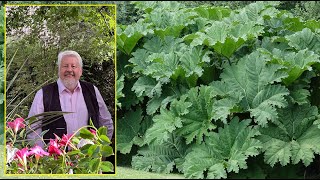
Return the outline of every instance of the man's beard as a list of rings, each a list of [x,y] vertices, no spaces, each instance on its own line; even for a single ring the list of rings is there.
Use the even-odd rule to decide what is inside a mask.
[[[71,90],[75,89],[76,85],[77,87],[78,81],[74,79],[63,79],[62,81],[64,85],[67,89]]]

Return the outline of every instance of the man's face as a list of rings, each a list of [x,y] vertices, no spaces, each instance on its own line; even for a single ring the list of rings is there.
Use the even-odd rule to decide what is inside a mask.
[[[69,88],[73,89],[76,85],[82,74],[82,69],[76,57],[72,56],[65,56],[61,61],[61,62],[59,70],[59,76],[62,81],[67,88]]]

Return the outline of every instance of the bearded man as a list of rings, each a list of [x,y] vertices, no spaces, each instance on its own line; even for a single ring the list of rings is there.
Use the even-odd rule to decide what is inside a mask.
[[[55,139],[55,134],[60,137],[64,134],[72,134],[82,127],[89,125],[91,120],[93,124],[96,128],[103,126],[107,127],[107,136],[112,139],[114,129],[111,115],[97,87],[88,82],[79,80],[82,75],[82,67],[83,65],[81,56],[75,51],[63,51],[58,54],[58,62],[57,62],[59,69],[58,71],[59,77],[57,81],[41,88],[36,94],[29,112],[28,118],[29,117],[46,112],[55,111],[70,112],[72,113],[65,113],[57,118],[51,119],[49,124],[40,120],[32,124],[33,132],[28,134],[27,139],[37,139],[36,144],[43,147],[44,143],[48,143],[50,139]],[[44,135],[42,140],[40,135],[44,130],[49,130]]]

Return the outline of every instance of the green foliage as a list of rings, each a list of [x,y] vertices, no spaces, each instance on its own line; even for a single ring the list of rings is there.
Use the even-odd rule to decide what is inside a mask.
[[[297,53],[295,52],[288,52],[290,53],[280,51],[279,49],[274,49],[270,55],[274,57],[278,64],[284,65],[286,68],[285,72],[286,71],[288,75],[284,80],[285,85],[289,85],[298,79],[303,73],[304,72],[308,70],[311,70],[312,68],[311,66],[314,64],[319,63],[319,55],[315,54],[314,51],[307,51],[307,49],[301,50],[300,49]]]
[[[117,142],[122,145],[118,151],[120,158],[122,154],[132,158],[131,167],[142,170],[169,173],[178,171],[189,178],[230,178],[234,177],[277,178],[277,171],[289,170],[287,177],[315,177],[320,171],[311,169],[319,166],[319,143],[316,137],[320,137],[318,112],[319,80],[319,22],[314,20],[305,20],[288,12],[277,9],[284,3],[280,2],[257,2],[248,4],[239,9],[228,6],[215,6],[208,2],[197,2],[193,4],[174,2],[134,2],[135,7],[140,14],[136,22],[118,25],[117,57],[121,57],[118,61],[117,72],[122,76],[118,80],[120,86],[119,90],[118,123],[120,128],[119,133],[125,132]],[[174,149],[180,149],[181,144],[187,145],[186,151],[178,153]],[[285,177],[282,173],[278,177]],[[260,166],[252,165],[256,163]]]
[[[137,155],[132,158],[132,167],[136,169],[147,171],[152,170],[153,172],[164,173],[169,173],[174,170],[174,165],[180,171],[182,171],[182,163],[185,156],[189,149],[182,139],[176,136],[171,136],[166,142],[160,145],[155,143],[144,147],[139,150]]]
[[[211,133],[204,143],[200,145],[195,146],[191,151],[185,158],[185,161],[183,165],[184,169],[185,176],[189,178],[195,178],[200,179],[207,178],[212,179],[221,178],[227,178],[227,173],[233,171],[237,173],[239,172],[239,169],[246,169],[247,167],[246,159],[250,156],[254,156],[259,154],[259,149],[262,148],[262,144],[257,140],[253,138],[260,133],[256,129],[252,129],[252,127],[248,127],[250,120],[243,120],[239,123],[239,118],[234,118],[229,125],[224,126],[224,128],[219,128],[218,133]],[[207,177],[202,172],[208,169]]]
[[[268,120],[275,121],[277,118],[276,107],[283,107],[287,104],[284,96],[289,94],[288,90],[284,87],[280,85],[273,85],[274,82],[279,82],[287,76],[286,73],[279,71],[283,67],[276,64],[272,64],[268,65],[266,61],[269,57],[262,54],[258,51],[256,51],[251,54],[239,60],[236,65],[226,66],[224,71],[221,75],[221,78],[226,84],[229,88],[227,89],[236,89],[242,93],[240,94],[244,97],[241,103],[241,108],[245,111],[249,111],[251,116],[251,117],[255,117],[254,121],[260,125],[265,126]]]
[[[125,154],[130,152],[133,145],[134,144],[139,144],[139,133],[141,126],[140,128],[140,123],[142,119],[141,114],[141,109],[137,109],[136,111],[132,112],[128,112],[124,118],[120,120],[123,123],[117,123],[117,148],[121,153]]]
[[[250,4],[256,1],[179,1],[179,2],[184,4],[188,7],[197,7],[202,5],[215,6],[223,6],[232,9],[237,9],[245,7],[245,6]]]
[[[119,79],[117,73],[116,75],[116,99],[115,97],[116,101],[116,105],[119,107],[121,107],[121,102],[120,104],[117,100],[123,97],[125,97],[125,96],[122,92],[122,91],[124,87],[124,82],[123,84],[124,78],[124,76],[120,76],[120,77]]]
[[[318,137],[317,137],[320,132],[320,130],[317,126],[313,124],[318,115],[318,111],[317,107],[306,104],[301,106],[295,105],[291,105],[283,109],[279,109],[279,118],[274,124],[260,130],[262,134],[259,138],[264,145],[262,150],[265,151],[265,161],[272,166],[278,161],[283,166],[287,165],[291,158],[292,164],[297,164],[301,159],[306,167],[311,164],[314,154],[319,154]]]
[[[291,9],[292,13],[296,14],[297,16],[301,16],[303,19],[308,20],[312,19],[319,20],[320,20],[320,5],[318,1],[300,1],[300,3],[296,3],[294,8]]]
[[[132,23],[137,21],[140,17],[141,13],[136,11],[135,8],[134,4],[133,4],[129,1],[116,1],[113,3],[117,4],[117,23],[120,24],[124,25],[128,25]]]

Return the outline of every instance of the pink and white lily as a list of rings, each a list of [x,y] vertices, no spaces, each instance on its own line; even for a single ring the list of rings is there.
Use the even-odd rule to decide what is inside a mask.
[[[14,133],[17,133],[19,129],[24,128],[25,128],[24,119],[22,118],[16,118],[15,120],[11,122],[7,122],[7,124],[12,130],[13,128]]]
[[[28,155],[32,155],[34,154],[37,161],[39,161],[40,157],[47,156],[51,155],[50,154],[42,149],[40,146],[36,145],[32,148],[31,148],[28,154]]]
[[[29,154],[28,149],[27,147],[26,147],[22,149],[17,151],[16,154],[16,156],[14,157],[18,158],[19,162],[24,166],[25,170],[27,169],[27,159],[26,159]]]

